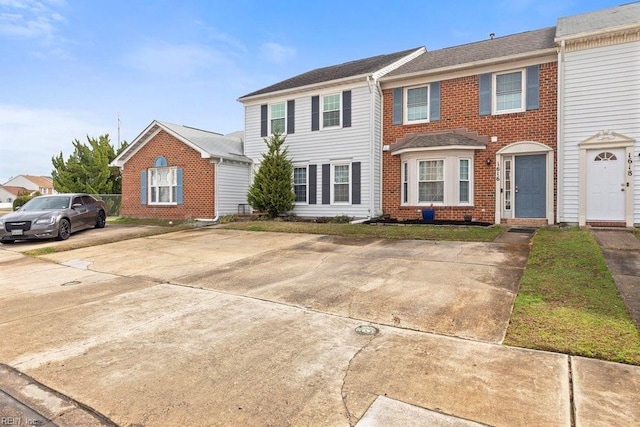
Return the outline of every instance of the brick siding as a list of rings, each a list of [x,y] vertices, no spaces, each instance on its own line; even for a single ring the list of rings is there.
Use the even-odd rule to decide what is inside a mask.
[[[214,200],[214,165],[207,159],[202,159],[200,153],[175,138],[164,131],[160,131],[125,163],[122,173],[122,203],[121,214],[126,217],[145,218],[180,219],[211,218],[215,217]],[[140,175],[142,171],[153,167],[155,159],[159,156],[165,156],[170,167],[181,167],[183,171],[183,204],[179,205],[162,206],[142,205],[140,201]]]
[[[540,65],[540,97],[539,109],[519,113],[479,116],[479,76],[475,75],[441,81],[441,120],[432,122],[412,125],[393,125],[393,96],[392,89],[384,90],[383,121],[383,144],[390,145],[408,134],[462,128],[490,137],[497,136],[498,142],[489,142],[485,150],[476,150],[474,158],[474,207],[460,207],[454,206],[434,207],[437,219],[449,219],[462,220],[465,215],[472,215],[475,220],[494,223],[495,213],[496,182],[495,159],[496,152],[507,145],[521,141],[534,141],[547,145],[556,152],[557,142],[556,126],[557,120],[557,61]],[[383,152],[383,212],[395,218],[413,219],[420,218],[422,206],[401,206],[401,156]],[[556,164],[554,164],[554,205],[556,198]],[[486,164],[486,159],[491,159],[491,165]],[[554,158],[557,163],[557,154]]]

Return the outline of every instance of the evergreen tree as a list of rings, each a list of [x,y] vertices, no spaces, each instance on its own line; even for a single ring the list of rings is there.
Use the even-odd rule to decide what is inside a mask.
[[[87,136],[88,144],[83,144],[77,139],[73,142],[74,150],[67,160],[64,160],[62,152],[52,158],[53,167],[52,176],[55,189],[59,192],[84,192],[92,194],[121,194],[121,175],[119,169],[108,165],[112,160],[125,149],[128,144],[124,142],[116,151],[110,142],[109,135],[105,134],[96,139]]]
[[[255,209],[266,213],[269,217],[274,218],[293,209],[295,197],[292,187],[293,164],[289,158],[287,148],[282,149],[285,139],[280,132],[275,132],[270,138],[264,140],[267,146],[267,153],[263,154],[261,164],[248,193],[248,203]]]

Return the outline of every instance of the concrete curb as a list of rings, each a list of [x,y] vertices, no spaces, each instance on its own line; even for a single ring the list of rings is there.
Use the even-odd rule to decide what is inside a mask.
[[[58,426],[63,427],[70,426],[104,426],[117,427],[117,424],[93,409],[40,383],[34,379],[7,365],[0,363],[0,416],[3,425],[15,425]]]

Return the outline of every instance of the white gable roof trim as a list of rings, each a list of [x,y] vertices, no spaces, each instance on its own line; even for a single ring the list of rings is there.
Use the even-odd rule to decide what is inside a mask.
[[[206,159],[221,159],[244,163],[251,163],[251,159],[243,155],[243,132],[235,132],[226,136],[216,133],[160,121],[154,120],[147,128],[140,133],[124,151],[111,162],[111,166],[115,166],[123,168],[125,163],[150,141],[161,131],[164,131],[200,154],[201,158]]]

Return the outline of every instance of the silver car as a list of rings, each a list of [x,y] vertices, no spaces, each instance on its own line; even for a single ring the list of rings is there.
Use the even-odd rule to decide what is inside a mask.
[[[92,195],[81,193],[39,196],[32,199],[16,211],[0,217],[0,243],[6,244],[13,243],[17,240],[44,239],[55,238],[59,240],[66,240],[74,232],[88,228],[104,228],[106,223],[106,211],[104,202],[96,199]]]

